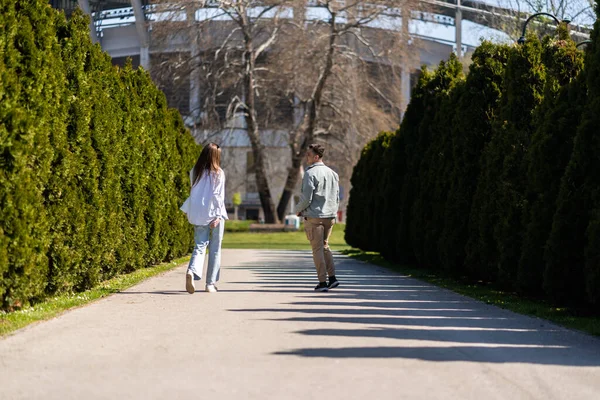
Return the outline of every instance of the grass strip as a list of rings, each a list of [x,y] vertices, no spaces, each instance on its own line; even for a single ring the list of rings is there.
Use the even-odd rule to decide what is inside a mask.
[[[413,266],[394,264],[384,259],[378,252],[366,252],[355,249],[341,251],[342,253],[352,258],[388,268],[407,276],[412,277],[478,300],[505,309],[521,314],[542,318],[562,326],[580,331],[596,336],[600,336],[600,316],[594,315],[592,311],[584,309],[565,307],[557,307],[548,302],[543,300],[525,297],[516,293],[501,290],[495,285],[482,282],[474,282],[465,277],[461,278],[443,272],[417,268]]]
[[[231,219],[225,221],[225,232],[248,232],[251,224],[257,223],[257,221],[247,220],[241,221],[243,220],[231,220]]]
[[[226,232],[223,238],[222,247],[229,249],[263,249],[286,250],[310,250],[311,246],[303,230],[298,231],[262,233],[254,232]],[[337,251],[349,250],[351,247],[347,245],[344,239],[344,232],[345,226],[342,224],[335,224],[329,242],[331,249]]]
[[[137,270],[131,273],[117,276],[109,280],[103,282],[96,287],[85,292],[70,294],[65,294],[54,297],[28,308],[9,313],[0,311],[0,337],[5,336],[34,322],[51,319],[72,308],[84,305],[114,293],[119,292],[137,284],[149,278],[168,271],[189,260],[189,256],[176,259],[170,262],[150,267]]]

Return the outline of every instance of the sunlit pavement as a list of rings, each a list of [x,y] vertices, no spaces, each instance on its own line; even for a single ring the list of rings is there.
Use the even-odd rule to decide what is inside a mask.
[[[336,255],[340,287],[323,294],[312,292],[317,280],[309,251],[224,250],[219,293],[204,293],[204,282],[196,282],[197,292],[190,296],[185,290],[185,266],[50,321],[38,323],[0,341],[0,399],[323,399],[600,399],[600,340],[539,320],[508,312],[381,268]]]

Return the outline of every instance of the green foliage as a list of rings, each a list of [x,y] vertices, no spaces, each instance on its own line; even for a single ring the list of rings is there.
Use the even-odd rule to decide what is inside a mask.
[[[237,207],[242,204],[242,197],[240,192],[237,192],[233,194],[232,198],[232,202],[235,207]]]
[[[482,152],[484,147],[492,137],[492,123],[497,118],[502,90],[502,84],[510,48],[505,45],[495,45],[489,42],[484,42],[474,51],[465,84],[461,89],[453,111],[454,117],[452,125],[452,163],[447,167],[449,174],[447,183],[450,187],[448,191],[442,232],[438,244],[441,266],[448,271],[462,271],[466,256],[465,249],[469,234],[468,225],[470,212],[481,168],[480,167]]]
[[[556,211],[553,221],[552,229],[545,252],[546,266],[544,273],[544,289],[552,297],[561,302],[577,303],[586,300],[598,306],[600,298],[598,251],[598,218],[600,178],[598,171],[600,167],[600,160],[598,156],[600,149],[598,130],[600,123],[600,47],[598,42],[600,33],[600,23],[597,19],[592,35],[592,43],[588,46],[584,71],[587,89],[587,96],[574,141],[572,153],[560,185]],[[600,7],[597,3],[596,10],[600,14]]]
[[[499,154],[501,162],[499,179],[496,183],[498,192],[498,203],[497,214],[499,218],[494,228],[494,236],[498,253],[498,278],[506,287],[511,288],[516,280],[518,263],[521,255],[523,238],[523,228],[522,223],[526,186],[526,170],[524,170],[524,158],[528,151],[532,135],[535,130],[534,115],[543,98],[543,92],[547,77],[547,69],[541,58],[546,48],[531,37],[524,46],[519,46],[515,52],[509,56],[505,81],[506,92],[504,98],[508,101],[500,108],[501,124],[498,124],[491,142],[499,146],[491,150]]]
[[[443,226],[445,202],[449,187],[447,176],[453,162],[451,130],[447,129],[452,123],[456,101],[463,85],[463,66],[453,54],[448,61],[440,63],[427,87],[427,110],[421,121],[419,128],[419,138],[416,151],[420,156],[414,158],[412,166],[413,174],[409,174],[412,187],[409,191],[413,193],[410,227],[410,235],[411,245],[416,260],[423,266],[430,267],[439,264],[437,242]]]
[[[351,189],[350,199],[347,209],[348,219],[353,224],[351,234],[346,233],[346,241],[353,246],[364,248],[378,248],[381,231],[377,223],[381,220],[382,210],[372,209],[384,200],[385,192],[384,175],[377,172],[382,171],[382,163],[391,138],[394,134],[383,132],[363,149],[360,162],[355,166],[351,179],[352,187],[360,188],[360,192]]]
[[[253,224],[257,223],[257,221],[249,220],[226,220],[225,223],[225,232],[249,232],[250,230],[250,225]]]
[[[130,65],[122,69],[113,67],[109,56],[90,41],[88,19],[77,11],[69,21],[42,0],[0,1],[0,95],[0,308],[11,309],[22,307],[51,293],[85,290],[114,275],[172,259],[187,252],[191,244],[191,230],[179,208],[189,191],[187,172],[192,167],[199,150],[186,130],[178,113],[167,108],[164,96],[153,84],[148,74],[142,70],[133,70]]]
[[[535,118],[536,129],[524,161],[523,171],[526,175],[526,186],[522,225],[524,233],[522,251],[518,267],[517,286],[520,291],[536,294],[542,294],[543,272],[545,268],[544,248],[552,227],[552,219],[556,209],[556,201],[561,180],[573,149],[573,141],[586,99],[585,83],[580,75],[575,79],[583,65],[583,57],[581,52],[577,50],[573,41],[547,38],[545,42],[543,57],[547,70],[547,77],[543,101]]]
[[[41,7],[41,1],[18,2],[2,1],[0,12],[1,24],[0,39],[2,62],[0,69],[0,210],[0,274],[2,281],[0,288],[0,305],[5,304],[23,305],[28,299],[37,298],[43,295],[48,268],[47,251],[51,239],[46,233],[49,226],[48,213],[44,206],[44,189],[50,176],[50,162],[53,156],[53,150],[49,138],[54,129],[61,129],[60,110],[55,110],[55,103],[62,95],[61,81],[56,75],[56,68],[60,66],[53,26],[53,18],[47,7]]]
[[[578,145],[577,150],[582,151],[584,146],[589,146],[581,158],[581,163],[585,165],[584,171],[588,176],[584,185],[588,189],[592,202],[592,209],[590,221],[586,230],[585,266],[584,271],[587,300],[594,305],[596,311],[600,311],[600,177],[598,176],[600,143],[600,138],[597,133],[600,119],[600,20],[596,19],[592,36],[593,41],[588,51],[586,63],[586,73],[589,96],[576,141]],[[600,17],[600,2],[596,1],[596,15]]]
[[[378,205],[381,209],[383,219],[374,222],[379,224],[378,228],[381,232],[378,250],[388,258],[393,259],[402,259],[405,255],[401,254],[399,250],[401,247],[397,240],[399,235],[399,223],[402,209],[401,196],[401,192],[407,167],[407,157],[404,146],[404,136],[400,134],[400,129],[391,136],[387,151],[386,151],[381,164],[380,173],[383,174],[383,189],[385,190],[382,203]],[[419,103],[415,100],[410,104],[404,119],[410,119],[409,114],[415,116],[418,112]],[[347,236],[350,229],[346,229]],[[352,221],[347,220],[347,224]],[[349,200],[352,201],[352,195]]]
[[[414,90],[400,129],[393,134],[383,134],[366,146],[353,174],[346,238],[349,244],[367,251],[378,251],[388,260],[418,263],[417,268],[439,268],[483,282],[494,282],[504,288],[538,296],[545,293],[557,303],[600,307],[600,173],[600,135],[600,49],[598,42],[600,26],[597,21],[584,65],[583,56],[569,37],[567,27],[560,25],[557,34],[540,39],[531,34],[524,45],[504,46],[483,42],[475,52],[468,76],[463,80],[460,74],[460,64],[453,58],[432,73],[425,70]]]
[[[542,51],[542,43],[534,36],[530,36],[525,45],[511,47],[509,54],[503,84],[501,104],[498,110],[498,118],[492,122],[492,138],[483,150],[481,171],[470,216],[470,236],[467,245],[466,267],[474,275],[490,281],[501,280],[509,287],[516,274],[516,267],[520,253],[521,234],[520,225],[523,201],[524,175],[521,170],[523,157],[527,148],[532,129],[532,115],[541,100],[545,78],[545,69],[541,61]]]
[[[586,231],[587,241],[587,245],[585,249],[585,267],[584,271],[585,277],[585,284],[587,299],[594,306],[597,311],[600,310],[600,246],[600,219],[600,209],[596,208],[592,213],[591,220]]]
[[[380,221],[383,239],[381,245],[381,251],[392,259],[409,263],[415,259],[410,242],[410,226],[412,202],[412,195],[411,188],[414,184],[409,174],[417,163],[416,146],[418,142],[420,124],[428,106],[429,92],[428,88],[434,75],[424,66],[416,86],[413,90],[410,103],[407,108],[399,130],[397,131],[390,144],[390,149],[384,160],[385,185],[388,191],[383,206],[385,213],[384,221]],[[350,220],[348,219],[346,233],[350,230]]]

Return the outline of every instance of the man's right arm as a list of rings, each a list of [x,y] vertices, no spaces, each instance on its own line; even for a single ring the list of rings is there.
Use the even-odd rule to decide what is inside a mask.
[[[307,208],[308,208],[312,200],[313,194],[315,188],[312,177],[307,173],[305,173],[303,179],[301,192],[299,201],[295,208],[295,209],[299,215],[302,212]]]

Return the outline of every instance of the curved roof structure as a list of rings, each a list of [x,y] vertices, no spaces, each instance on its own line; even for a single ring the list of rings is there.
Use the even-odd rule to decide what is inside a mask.
[[[94,13],[107,10],[113,10],[115,9],[131,7],[131,0],[85,0],[89,5],[91,13]],[[73,11],[79,7],[79,0],[50,0],[50,5],[55,8],[62,9],[68,14],[72,13]],[[148,5],[150,2],[150,0],[142,0],[143,5]]]
[[[412,33],[419,37],[444,43],[453,43],[455,48],[468,49],[465,45],[474,46],[478,43],[480,34],[470,35],[466,25],[479,26],[485,29],[501,32],[503,27],[509,22],[514,26],[515,19],[525,21],[529,15],[525,13],[518,14],[513,10],[491,5],[480,0],[422,0],[430,6],[430,12],[413,11],[411,16],[412,24],[420,27],[414,29]],[[102,36],[101,32],[105,29],[119,26],[136,24],[135,12],[147,14],[146,19],[155,12],[150,0],[50,0],[50,4],[56,8],[64,9],[69,14],[79,6],[93,15],[95,35]],[[571,33],[577,42],[589,38],[589,28],[571,23]],[[205,4],[206,8],[216,7],[209,1]],[[140,35],[144,36],[141,25],[138,29]],[[401,18],[399,13],[389,17]],[[423,30],[431,32],[423,35]],[[317,2],[311,7],[318,7]],[[309,5],[314,1],[308,0]]]

